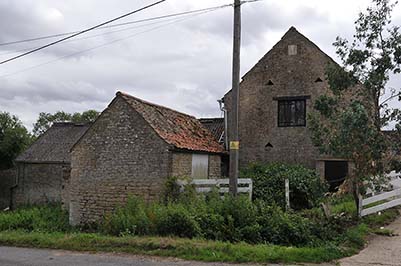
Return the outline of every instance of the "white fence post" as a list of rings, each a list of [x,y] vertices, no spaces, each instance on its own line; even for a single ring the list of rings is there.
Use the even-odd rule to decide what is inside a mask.
[[[286,210],[289,211],[290,209],[290,197],[289,184],[289,180],[287,177],[285,180],[285,192],[286,206]]]
[[[361,194],[359,194],[358,199],[359,197],[358,206],[358,217],[360,218],[362,217],[363,203],[363,199]]]

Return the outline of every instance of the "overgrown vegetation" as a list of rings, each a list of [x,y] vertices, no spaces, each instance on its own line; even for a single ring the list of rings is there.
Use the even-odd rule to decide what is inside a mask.
[[[291,208],[298,209],[317,207],[324,195],[327,191],[328,187],[326,183],[322,181],[315,171],[306,168],[300,165],[291,165],[280,163],[271,163],[269,164],[253,164],[241,171],[241,178],[251,178],[254,184],[253,197],[254,200],[262,200],[268,204],[275,204],[282,208],[285,208],[285,179],[288,178],[290,185],[290,198]]]
[[[68,222],[68,213],[64,210],[58,205],[51,205],[39,207],[35,206],[31,207],[27,207],[21,208],[15,211],[9,212],[0,212],[0,231],[15,230],[23,230],[29,232],[66,232],[71,229]]]
[[[348,214],[337,214],[326,220],[321,210],[315,208],[296,213],[284,213],[278,206],[272,207],[262,203],[253,204],[246,199],[224,200],[213,198],[188,204],[177,202],[166,205],[160,204],[145,205],[140,199],[131,198],[126,206],[120,208],[101,225],[103,233],[85,233],[69,227],[66,213],[58,206],[24,208],[17,211],[0,213],[0,245],[10,245],[43,248],[65,249],[81,251],[103,251],[168,256],[207,261],[244,262],[285,262],[320,262],[329,261],[353,254],[364,246],[366,235],[370,232],[388,234],[386,230],[378,229],[398,216],[398,210],[391,209],[379,215],[367,216],[359,226]],[[206,201],[217,203],[216,208],[208,212],[202,209],[208,206]],[[310,236],[318,236],[327,241],[314,241]],[[247,243],[236,241],[242,236],[247,236]],[[255,244],[254,238],[258,240],[262,244]],[[270,239],[266,243],[261,239]],[[298,242],[298,248],[292,245]],[[254,215],[259,215],[254,222]],[[336,236],[332,230],[339,232]],[[196,210],[202,212],[195,215]],[[320,220],[320,224],[312,224]],[[230,239],[225,238],[228,233]],[[220,239],[231,241],[218,241]],[[244,216],[244,220],[238,219]],[[166,235],[161,237],[155,235]]]
[[[294,213],[285,213],[280,207],[268,205],[262,201],[252,202],[246,197],[231,198],[227,196],[221,200],[218,194],[213,193],[203,197],[196,197],[191,200],[180,200],[166,204],[160,203],[154,203],[150,205],[146,205],[140,200],[136,198],[130,198],[126,206],[118,208],[114,213],[107,216],[101,226],[102,231],[107,234],[116,235],[153,235],[195,238],[203,238],[213,240],[236,242],[243,241],[250,243],[266,243],[299,246],[312,245],[322,240],[312,228],[316,226],[309,220]]]
[[[68,213],[57,205],[40,207],[32,206],[9,212],[0,212],[0,244],[93,251],[114,251],[169,256],[210,261],[245,262],[318,262],[327,261],[353,254],[364,246],[366,235],[370,232],[374,233],[391,234],[387,231],[377,229],[398,217],[398,210],[388,210],[379,215],[366,216],[359,224],[354,214],[355,207],[352,203],[352,197],[323,197],[325,187],[315,173],[298,166],[289,166],[278,164],[253,166],[243,171],[250,177],[257,179],[262,188],[252,202],[246,195],[233,198],[226,194],[223,199],[216,190],[207,194],[196,194],[192,185],[186,185],[183,192],[176,184],[176,178],[168,178],[164,195],[159,202],[146,203],[140,198],[130,196],[125,204],[120,206],[112,213],[107,214],[99,223],[84,227],[73,228],[68,225]],[[279,190],[284,176],[299,184],[292,191],[292,200],[301,198],[295,193],[301,193],[305,209],[285,211],[280,207],[283,191],[266,191],[269,182]],[[332,216],[328,217],[317,204],[324,200],[332,204]],[[262,191],[274,194],[269,197],[263,197]],[[266,180],[273,175],[273,181]]]

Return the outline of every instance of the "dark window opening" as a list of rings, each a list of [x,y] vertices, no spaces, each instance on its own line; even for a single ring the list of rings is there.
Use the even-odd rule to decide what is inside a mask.
[[[302,126],[306,126],[306,99],[293,99],[289,100],[278,100],[278,127],[289,127]]]
[[[328,182],[330,187],[330,191],[333,192],[337,191],[339,186],[343,183],[348,173],[348,162],[346,161],[325,161],[325,178],[327,182]]]

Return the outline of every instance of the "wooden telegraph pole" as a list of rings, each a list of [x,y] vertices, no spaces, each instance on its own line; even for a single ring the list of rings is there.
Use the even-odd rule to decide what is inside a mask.
[[[239,128],[238,124],[239,108],[239,95],[240,73],[240,56],[241,34],[241,0],[234,0],[234,14],[233,37],[233,55],[232,78],[232,105],[231,109],[232,123],[232,134],[229,147],[230,155],[230,159],[229,188],[230,192],[233,196],[237,195],[238,182],[239,170]]]

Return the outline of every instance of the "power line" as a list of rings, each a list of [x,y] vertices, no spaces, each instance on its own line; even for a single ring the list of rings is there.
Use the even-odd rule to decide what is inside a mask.
[[[28,55],[56,44],[72,38],[87,32],[118,20],[131,15],[139,12],[154,6],[166,1],[167,0],[159,0],[159,1],[138,9],[125,14],[116,18],[107,21],[92,27],[76,33],[56,41],[40,47],[29,51],[19,55],[0,62],[0,64],[2,64],[15,60],[24,56]]]
[[[109,25],[101,27],[95,28],[98,29],[104,29],[118,27],[123,26],[155,20],[185,15],[196,13],[204,11],[213,10],[217,8],[221,8],[233,5],[231,4],[225,4],[227,5],[223,5],[195,10],[193,10],[184,12],[176,13],[160,16],[143,19],[139,20],[131,21],[123,23]],[[36,41],[48,39],[58,37],[79,33],[81,31],[73,31],[71,32],[62,33],[56,34],[43,36],[26,39],[22,40],[14,41],[10,42],[0,43],[0,46],[6,46],[16,44]],[[256,0],[259,1],[261,0]]]
[[[178,13],[162,16],[154,17],[146,19],[117,24],[112,25],[103,27],[96,29],[102,29],[128,25],[134,24],[142,22],[162,19],[175,17],[179,16],[190,15],[195,13],[199,13],[203,12],[212,11],[230,6],[232,4],[223,5],[207,8]],[[164,20],[160,22],[155,22],[137,26],[135,27],[130,27],[118,30],[112,31],[107,32],[86,37],[75,39],[65,41],[65,42],[70,42],[89,39],[101,36],[129,30],[137,28],[145,27],[151,25],[153,25],[167,20]],[[18,41],[16,43],[28,42],[32,40],[41,40],[45,38],[51,38],[56,36],[60,36],[70,34],[68,33],[62,33],[64,34],[48,35],[50,36],[39,37],[35,39],[30,39]],[[13,51],[6,52],[0,54],[0,56],[22,52],[31,50],[37,47],[32,47]],[[76,32],[71,32],[74,33]]]
[[[28,71],[42,66],[47,65],[66,58],[78,55],[106,46],[125,40],[131,38],[138,36],[138,35],[153,31],[158,29],[164,27],[189,19],[195,16],[200,15],[211,12],[217,10],[217,9],[214,10],[206,11],[202,13],[196,14],[191,17],[187,17],[179,19],[175,19],[175,20],[169,23],[155,27],[151,28],[151,29],[140,32],[118,39],[90,48],[83,50],[70,54],[56,58],[56,59],[52,60],[20,70],[19,71],[4,75],[0,76],[0,78],[2,78],[14,75]]]
[[[26,68],[19,70],[19,71],[4,75],[0,76],[0,78],[2,78],[15,75],[21,73],[52,63],[63,59],[88,52],[96,49],[116,43],[136,36],[142,34],[153,31],[155,30],[172,24],[189,19],[192,17],[187,17],[183,19],[177,19],[170,23],[169,23],[155,27],[145,31],[140,32],[127,36],[123,38],[113,40],[113,41],[109,42],[84,50],[79,51],[74,53],[59,57],[53,60],[48,61],[43,63]],[[206,11],[199,14],[195,14],[195,16],[210,12],[215,11],[221,8],[232,6],[234,5],[232,4],[226,4],[228,5],[224,5],[216,7],[204,9]],[[265,1],[263,0],[247,0],[240,2],[243,3],[249,3],[254,2]]]
[[[64,41],[64,43],[74,42],[76,41],[85,40],[98,37],[107,35],[120,32],[126,31],[139,28],[147,27],[152,25],[159,24],[166,21],[177,20],[175,19],[169,19],[171,20],[158,21],[151,23],[135,26],[117,30],[113,31],[106,32],[85,37],[74,39],[72,39]],[[3,53],[0,54],[0,56],[11,54],[13,54],[21,52],[28,51],[37,47],[31,47],[29,48]]]
[[[104,29],[123,26],[131,24],[133,24],[145,22],[155,20],[172,17],[190,14],[205,11],[212,10],[216,8],[221,8],[229,6],[232,6],[232,4],[225,4],[227,5],[223,5],[206,8],[171,14],[160,16],[149,18],[122,23],[109,25],[97,28],[96,29],[96,30],[100,29]],[[36,41],[48,39],[58,37],[79,33],[81,31],[70,31],[72,32],[68,32],[50,35],[42,36],[26,39],[21,40],[2,43],[0,43],[0,46],[6,46],[16,44]],[[242,3],[249,3],[262,1],[264,0],[246,0],[241,2]]]

